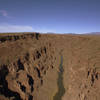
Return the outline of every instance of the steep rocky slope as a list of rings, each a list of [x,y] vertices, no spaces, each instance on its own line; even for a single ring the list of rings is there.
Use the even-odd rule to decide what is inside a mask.
[[[64,46],[65,46],[64,49],[64,71],[65,69],[64,78],[64,83],[66,90],[66,91],[65,95],[64,95],[62,100],[66,100],[67,97],[67,100],[99,100],[100,98],[100,37],[99,35],[95,36],[89,35],[75,35],[77,36],[72,36],[69,38],[66,37],[66,40],[63,40],[67,42]]]
[[[54,52],[54,48],[49,41],[46,41],[47,37],[46,39],[42,38],[41,37],[39,34],[24,34],[26,35],[2,36],[0,38],[1,43],[0,46],[0,85],[0,100],[4,100],[8,99],[15,100],[32,100],[37,98],[33,95],[36,94],[37,94],[39,89],[44,83],[44,77],[51,68],[51,71],[54,67],[55,60],[56,58]]]
[[[63,82],[65,90],[65,92],[62,98],[62,100],[100,100],[100,36],[98,35],[66,35],[42,34],[30,33],[32,34],[27,33],[23,34],[22,33],[20,34],[0,34],[0,100],[53,100],[55,95],[58,91],[58,87],[57,83],[59,67],[60,63],[60,52],[62,52],[63,60],[63,67],[64,71],[62,77],[63,75]]]

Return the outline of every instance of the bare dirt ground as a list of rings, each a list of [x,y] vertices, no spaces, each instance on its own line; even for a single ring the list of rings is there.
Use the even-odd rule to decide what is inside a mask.
[[[63,70],[64,68],[63,77],[63,82],[65,90],[65,92],[62,98],[62,100],[100,100],[100,36],[98,35],[64,35],[46,34],[24,33],[18,34],[19,33],[12,34],[9,33],[5,34],[0,34],[0,100],[53,100],[54,95],[57,93],[58,89],[57,83],[58,75],[60,60],[60,53],[62,50],[63,62]]]

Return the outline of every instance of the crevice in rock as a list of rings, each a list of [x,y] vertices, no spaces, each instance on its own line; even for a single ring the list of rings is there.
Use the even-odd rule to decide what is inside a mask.
[[[98,81],[98,73],[96,73],[95,77]]]
[[[20,83],[22,82],[16,82],[20,85],[20,89],[25,93],[26,91],[26,87],[25,86]]]
[[[87,76],[88,77],[90,73],[90,71],[88,71]]]
[[[33,100],[33,96],[31,95],[29,95],[28,100]]]
[[[92,81],[91,86],[93,86],[94,80],[95,80],[93,74],[91,76],[91,83]]]
[[[39,78],[41,77],[40,71],[39,70],[36,66],[34,69],[36,70]]]
[[[29,53],[26,53],[25,58],[26,61],[29,61]]]
[[[41,78],[41,85],[43,85],[43,80]]]
[[[45,46],[44,49],[45,55],[47,51]]]
[[[38,50],[36,53],[36,57],[38,60],[41,56],[41,55]]]
[[[34,88],[33,89],[34,82],[33,78],[29,75],[27,74],[28,79],[29,78],[28,82],[31,87],[31,92],[33,92]]]
[[[20,58],[17,62],[18,68],[17,72],[20,70],[24,70],[24,66],[22,62],[21,63]]]

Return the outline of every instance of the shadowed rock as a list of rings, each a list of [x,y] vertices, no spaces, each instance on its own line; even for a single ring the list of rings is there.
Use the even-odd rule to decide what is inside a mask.
[[[29,78],[28,82],[31,87],[31,92],[33,92],[34,88],[33,89],[34,82],[33,78],[29,75],[26,76]]]
[[[22,62],[21,63],[20,58],[17,63],[18,67],[17,73],[19,70],[24,70],[24,66]]]
[[[22,100],[19,93],[13,91],[8,88],[8,83],[6,79],[6,75],[7,76],[9,72],[6,65],[2,65],[4,66],[1,66],[0,73],[0,94],[4,95],[6,97],[11,98],[9,97],[14,97],[14,100]]]

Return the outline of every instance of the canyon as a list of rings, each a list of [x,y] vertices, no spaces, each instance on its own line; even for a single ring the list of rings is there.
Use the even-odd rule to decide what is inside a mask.
[[[37,33],[33,32],[35,33],[6,33],[0,34],[0,100],[100,100],[100,35],[94,35],[90,34],[86,35],[66,34],[41,34]]]

